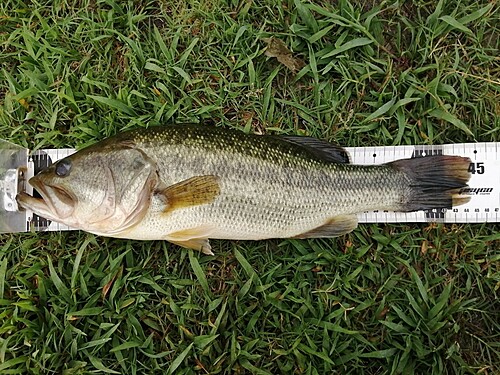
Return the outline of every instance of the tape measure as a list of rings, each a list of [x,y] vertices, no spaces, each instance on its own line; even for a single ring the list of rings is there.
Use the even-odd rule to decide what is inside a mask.
[[[364,212],[358,216],[360,223],[388,223],[421,222],[464,223],[475,223],[500,222],[500,142],[489,142],[487,143],[473,143],[451,144],[431,146],[394,146],[346,148],[350,153],[353,164],[380,164],[400,159],[416,157],[424,157],[430,155],[454,155],[468,157],[472,160],[469,169],[471,176],[467,188],[461,189],[460,193],[471,197],[469,203],[448,209],[436,209],[406,213],[398,213],[386,211]]]
[[[406,213],[399,213],[388,211],[369,211],[358,214],[359,223],[395,223],[418,222],[463,223],[477,223],[500,222],[500,142],[489,142],[487,143],[469,143],[428,146],[391,146],[369,147],[347,147],[352,163],[368,165],[388,163],[395,160],[433,155],[454,155],[468,157],[472,160],[469,169],[471,176],[468,187],[461,189],[460,194],[470,196],[470,201],[466,204],[448,209],[436,209]],[[26,163],[17,166],[17,169],[7,168],[7,172],[0,176],[0,189],[3,193],[3,208],[0,204],[0,215],[5,223],[0,222],[0,232],[49,231],[72,230],[67,226],[44,219],[29,211],[13,212],[16,208],[14,191],[21,189],[25,190],[28,194],[33,194],[33,189],[26,181],[37,172],[58,160],[74,153],[75,149],[48,149],[35,151],[32,155],[28,156],[28,150],[24,149]],[[0,166],[5,159],[5,155],[0,152]],[[12,215],[16,215],[16,221]]]

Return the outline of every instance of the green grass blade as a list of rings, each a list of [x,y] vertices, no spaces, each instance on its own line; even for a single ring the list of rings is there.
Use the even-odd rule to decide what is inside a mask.
[[[97,102],[101,103],[110,108],[115,109],[131,116],[136,116],[135,111],[124,103],[119,100],[100,96],[92,95],[88,95],[88,96]]]
[[[200,284],[205,293],[209,296],[211,295],[210,289],[207,280],[204,270],[201,267],[199,263],[192,250],[188,250],[189,254],[189,260],[194,273]]]
[[[0,261],[0,298],[5,298],[5,289],[6,277],[7,269],[8,259],[9,258],[5,257]]]
[[[391,110],[391,109],[394,105],[396,101],[395,97],[388,102],[379,107],[377,110],[370,115],[366,117],[366,119],[362,122],[366,123],[378,118]]]
[[[66,287],[58,275],[52,263],[51,257],[47,257],[47,259],[49,270],[50,279],[60,294],[63,299],[68,302],[71,302],[72,299],[70,290]]]
[[[450,113],[440,109],[434,109],[428,114],[431,116],[436,118],[447,122],[453,125],[466,133],[471,136],[473,136],[473,135],[472,131],[468,128],[466,124]]]
[[[452,17],[447,15],[438,18],[454,28],[471,35],[473,34],[473,32],[463,24]]]
[[[300,17],[306,26],[310,28],[313,32],[317,32],[318,30],[318,25],[316,20],[306,4],[302,3],[302,1],[300,0],[294,0],[294,4],[298,11],[298,13]]]
[[[339,47],[334,49],[328,53],[321,57],[324,59],[326,59],[337,55],[347,51],[351,49],[368,45],[373,43],[374,42],[370,39],[366,38],[356,38],[345,43]]]
[[[191,343],[173,360],[171,364],[166,373],[169,374],[174,374],[178,367],[180,366],[187,356],[192,349],[194,343]]]

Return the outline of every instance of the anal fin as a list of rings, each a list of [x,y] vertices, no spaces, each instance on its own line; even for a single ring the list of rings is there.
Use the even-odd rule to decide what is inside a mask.
[[[330,219],[324,224],[318,227],[304,233],[298,235],[294,237],[299,239],[314,238],[337,237],[348,233],[355,229],[358,225],[357,215],[340,215]]]

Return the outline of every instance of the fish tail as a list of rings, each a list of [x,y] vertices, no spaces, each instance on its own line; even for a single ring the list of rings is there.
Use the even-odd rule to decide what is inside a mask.
[[[401,211],[413,211],[438,208],[448,208],[467,203],[470,198],[460,196],[459,193],[462,188],[466,187],[470,177],[469,167],[471,160],[466,157],[443,155],[436,155],[417,158],[398,160],[388,164],[397,170],[403,172],[410,181],[409,186],[410,190],[405,196],[405,200],[402,204]]]

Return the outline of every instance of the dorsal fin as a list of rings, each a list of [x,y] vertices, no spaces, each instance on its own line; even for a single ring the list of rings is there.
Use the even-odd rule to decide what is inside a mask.
[[[349,153],[345,149],[340,146],[335,145],[326,141],[310,137],[302,136],[280,136],[279,138],[285,141],[302,147],[306,149],[314,155],[322,160],[329,162],[338,163],[342,163],[346,164],[350,163]]]

